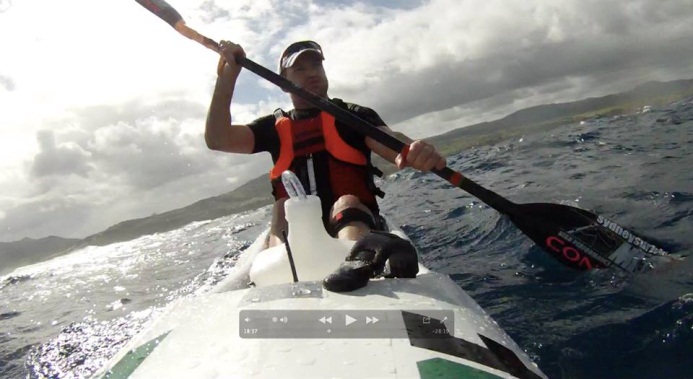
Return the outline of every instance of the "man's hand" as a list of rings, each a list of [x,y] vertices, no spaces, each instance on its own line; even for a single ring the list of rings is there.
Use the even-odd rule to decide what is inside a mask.
[[[239,74],[242,67],[236,63],[235,57],[245,57],[246,55],[242,47],[239,45],[229,41],[222,40],[220,43],[220,52],[221,56],[218,64],[217,71],[219,77],[226,80],[223,81],[234,83]]]
[[[434,168],[441,170],[446,166],[446,161],[436,150],[431,144],[421,140],[417,140],[412,142],[405,160],[401,153],[397,155],[395,162],[400,170],[406,167],[411,167],[424,172],[427,172]]]

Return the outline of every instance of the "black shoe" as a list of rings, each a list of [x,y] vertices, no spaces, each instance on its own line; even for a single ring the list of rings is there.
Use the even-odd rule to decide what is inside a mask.
[[[418,256],[414,247],[410,241],[390,233],[379,231],[371,231],[359,239],[352,248],[349,255],[339,268],[329,275],[323,281],[323,286],[328,290],[335,292],[348,292],[365,286],[371,278],[379,276],[403,278],[414,278],[418,272]]]

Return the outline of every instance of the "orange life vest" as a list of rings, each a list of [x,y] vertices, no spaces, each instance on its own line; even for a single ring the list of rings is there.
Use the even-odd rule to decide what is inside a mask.
[[[308,119],[292,120],[279,110],[275,114],[275,126],[280,142],[280,152],[270,174],[275,200],[288,196],[281,180],[281,173],[286,170],[290,170],[296,174],[301,181],[307,193],[315,191],[320,198],[323,206],[323,216],[327,217],[331,207],[338,198],[347,194],[356,196],[365,205],[377,213],[378,207],[375,195],[383,196],[375,186],[373,178],[375,168],[371,164],[369,154],[346,143],[339,134],[333,116],[323,111],[318,116]]]

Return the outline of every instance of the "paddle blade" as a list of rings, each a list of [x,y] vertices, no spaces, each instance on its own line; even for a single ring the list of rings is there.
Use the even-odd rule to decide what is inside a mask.
[[[184,36],[199,43],[208,48],[216,52],[219,52],[220,48],[218,43],[211,39],[199,33],[193,29],[187,26],[182,17],[175,9],[163,0],[137,0],[135,1],[172,26],[177,31]]]
[[[676,260],[666,252],[611,221],[587,211],[566,205],[543,203],[519,204],[508,215],[517,227],[547,252],[566,265],[581,270],[588,270],[596,268],[615,267],[630,273],[648,271],[658,264]]]
[[[182,16],[172,7],[164,1],[160,0],[135,0],[140,4],[147,9],[172,26],[175,27],[178,22],[182,20]]]

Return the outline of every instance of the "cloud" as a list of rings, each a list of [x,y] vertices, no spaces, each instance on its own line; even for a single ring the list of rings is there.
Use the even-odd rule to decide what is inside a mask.
[[[20,204],[5,210],[5,217],[0,219],[1,240],[10,240],[9,236],[19,233],[23,236],[41,238],[50,235],[58,235],[62,237],[79,236],[75,232],[80,230],[89,220],[88,216],[92,210],[75,200],[73,196],[61,197],[48,196]]]
[[[3,214],[0,218],[0,240],[13,240],[17,234],[37,238],[45,236],[47,230],[60,236],[81,237],[102,230],[122,220],[142,217],[185,206],[197,201],[229,191],[250,179],[269,171],[271,160],[268,154],[250,155],[225,154],[211,151],[206,147],[203,136],[206,112],[205,106],[185,100],[165,100],[155,103],[141,99],[120,105],[87,107],[79,109],[71,109],[67,116],[49,123],[48,128],[37,132],[38,153],[27,163],[31,189],[18,196],[16,190],[2,200]],[[263,104],[252,107],[237,107],[238,114],[249,119]],[[16,182],[19,178],[13,175],[3,179]]]
[[[5,76],[0,74],[0,88],[3,88],[8,91],[14,91],[16,87],[14,82],[12,78]]]
[[[31,174],[36,177],[50,176],[55,175],[68,175],[72,174],[82,176],[86,176],[90,168],[88,162],[90,154],[74,143],[70,142],[59,145],[56,145],[55,137],[53,132],[49,130],[42,130],[37,135],[37,139],[39,143],[41,151],[35,158],[31,170]]]
[[[88,143],[88,149],[94,153],[94,162],[104,171],[121,177],[135,190],[150,189],[181,177],[187,176],[202,169],[206,163],[201,159],[202,145],[200,136],[192,136],[181,133],[181,124],[176,120],[163,120],[154,117],[147,119],[141,120],[135,124],[129,124],[121,122],[101,128],[94,133],[93,137]]]
[[[149,190],[205,171],[222,169],[222,160],[212,158],[213,154],[207,149],[203,137],[206,109],[200,104],[180,99],[163,101],[153,104],[143,101],[132,101],[119,106],[99,106],[73,110],[71,116],[58,122],[62,126],[40,131],[37,135],[40,150],[33,160],[30,171],[35,179],[40,180],[44,177],[78,175],[88,179],[116,183],[132,191]],[[242,160],[247,157],[236,155],[228,155],[231,160]],[[65,142],[56,143],[56,138]]]
[[[0,13],[3,13],[10,9],[12,6],[12,0],[0,0]]]
[[[591,1],[565,1],[561,2],[517,1],[462,2],[449,0],[432,1],[413,11],[382,14],[369,8],[350,8],[351,14],[339,17],[339,10],[315,15],[316,19],[302,29],[308,35],[311,28],[317,36],[323,35],[332,93],[374,107],[387,121],[397,123],[418,116],[513,93],[519,100],[532,89],[566,82],[566,78],[590,92],[615,92],[626,88],[613,88],[612,84],[630,78],[624,85],[655,79],[666,80],[682,72],[692,73],[693,46],[689,42],[693,35],[693,7],[685,7],[676,1],[655,2],[637,1],[626,4]],[[598,85],[590,89],[582,86],[582,82]],[[606,77],[607,81],[598,82],[593,79]],[[539,103],[546,99],[539,96],[535,100]],[[330,22],[340,27],[328,28]],[[433,129],[431,133],[444,132]]]
[[[231,18],[231,13],[228,9],[218,6],[214,0],[206,0],[201,4],[199,8],[202,13],[201,20],[207,23],[211,23],[217,21],[228,22]]]
[[[119,172],[112,176],[115,171],[99,171],[95,168],[88,177],[74,176],[53,176],[40,178],[39,189],[10,206],[3,208],[4,217],[0,217],[0,241],[10,241],[25,237],[40,238],[49,234],[67,237],[80,238],[105,229],[121,221],[146,216],[189,205],[196,201],[227,192],[243,183],[238,178],[251,178],[269,170],[269,159],[253,159],[249,156],[233,156],[209,153],[199,157],[207,163],[207,168],[182,176],[179,170],[169,173],[178,179],[161,180],[159,185],[144,189],[133,189],[132,184]],[[130,171],[139,170],[135,165]]]
[[[207,107],[214,86],[216,55],[181,36],[133,2],[98,3],[82,0],[41,3],[42,13],[29,2],[0,1],[0,26],[0,32],[18,36],[0,41],[3,56],[0,89],[2,135],[0,240],[54,234],[74,237],[96,232],[120,221],[176,208],[229,190],[269,169],[270,158],[209,152],[204,143],[203,133]],[[499,117],[528,106],[579,99],[621,91],[648,80],[669,80],[693,77],[693,7],[689,0],[635,0],[623,3],[592,0],[490,0],[486,1],[446,0],[358,1],[334,0],[206,0],[202,2],[172,1],[189,25],[212,38],[239,41],[250,58],[273,71],[282,48],[294,40],[316,39],[324,48],[331,95],[374,108],[387,123],[417,139]],[[289,97],[270,83],[245,70],[237,82],[232,109],[235,123],[246,123],[279,107],[290,108]],[[50,70],[46,67],[45,56],[51,56]],[[52,17],[60,10],[65,18]]]

